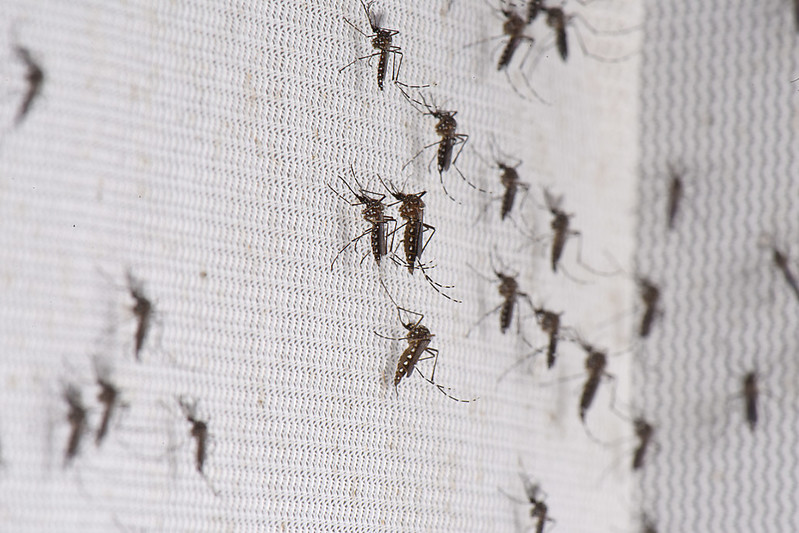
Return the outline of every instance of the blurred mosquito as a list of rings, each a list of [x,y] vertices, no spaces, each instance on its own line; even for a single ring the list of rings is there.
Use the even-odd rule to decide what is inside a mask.
[[[199,419],[196,414],[197,400],[191,400],[181,395],[178,399],[179,405],[187,422],[191,425],[190,435],[196,440],[195,465],[196,470],[205,481],[213,493],[218,496],[218,492],[214,489],[204,471],[209,435],[207,422]]]
[[[554,522],[556,521],[548,516],[548,507],[543,498],[543,492],[537,483],[532,483],[527,476],[520,474],[527,500],[521,500],[507,493],[500,488],[500,492],[512,501],[521,505],[530,505],[530,516],[535,522],[536,533],[543,533],[547,522]]]
[[[500,330],[504,335],[512,322],[514,311],[520,298],[524,299],[530,306],[532,310],[534,306],[528,294],[520,290],[517,279],[518,275],[502,273],[492,266],[496,279],[494,279],[484,276],[471,266],[470,268],[479,276],[490,283],[499,282],[498,291],[504,301],[483,315],[466,334],[467,337],[485,318],[498,311],[500,312],[499,319]]]
[[[794,272],[791,267],[787,254],[778,248],[771,238],[770,240],[765,236],[761,238],[761,244],[765,239],[769,240],[767,246],[771,249],[773,263],[781,273],[789,287],[799,300],[799,283]]]
[[[503,34],[479,40],[467,45],[466,48],[499,39],[507,39],[502,47],[497,66],[497,71],[503,71],[513,90],[522,98],[526,98],[516,86],[508,72],[508,67],[520,45],[524,43],[529,45],[526,53],[519,63],[519,71],[523,69],[536,40],[523,32],[532,21],[530,17],[533,11],[532,3],[526,15],[527,19],[519,14],[514,8],[513,4],[501,2],[502,6],[498,8],[488,5],[492,10],[501,14],[503,21]],[[536,99],[543,103],[548,104],[525,78],[526,85]]]
[[[393,381],[396,393],[399,384],[403,378],[412,374],[415,369],[420,376],[447,397],[458,402],[468,403],[477,399],[462,399],[454,396],[447,392],[449,389],[435,382],[435,374],[439,353],[438,349],[430,348],[430,344],[434,336],[426,326],[422,325],[424,314],[411,311],[396,304],[393,298],[386,288],[381,278],[381,284],[397,310],[400,322],[407,331],[407,335],[399,338],[387,337],[375,332],[379,337],[389,340],[397,340],[406,341],[408,345],[400,356]],[[433,358],[433,368],[429,379],[416,367],[416,363]],[[415,321],[403,321],[401,311],[419,318]],[[430,356],[422,357],[426,352]]]
[[[118,407],[124,407],[120,401],[120,393],[118,388],[111,380],[109,374],[109,370],[101,365],[99,361],[95,360],[96,383],[100,390],[97,396],[97,401],[103,405],[103,410],[100,423],[95,436],[95,445],[99,447],[102,443],[106,436],[111,422]]]
[[[396,229],[396,222],[394,218],[387,215],[385,211],[387,206],[383,202],[385,195],[372,192],[364,189],[358,182],[353,169],[350,167],[355,182],[359,192],[355,191],[343,177],[339,178],[357,201],[350,202],[330,185],[327,186],[340,198],[352,206],[363,206],[362,217],[371,225],[368,229],[353,239],[338,252],[331,264],[331,271],[335,262],[344,250],[354,243],[357,251],[357,243],[361,238],[370,235],[372,255],[379,267],[381,259],[388,254],[388,236],[393,234],[395,230],[389,231],[389,226],[393,224],[394,229]],[[367,254],[362,258],[361,263],[369,255]]]
[[[534,308],[535,315],[541,329],[549,335],[549,342],[547,348],[547,368],[552,369],[556,361],[556,355],[561,325],[560,320],[562,313],[558,313],[542,308]]]
[[[134,352],[137,362],[141,361],[140,353],[150,329],[150,324],[152,319],[153,307],[151,300],[145,295],[140,282],[133,277],[132,273],[128,270],[127,275],[128,289],[135,302],[132,311],[137,320],[137,326],[135,334],[135,345]]]
[[[533,62],[531,70],[535,70],[548,49],[555,45],[562,60],[566,63],[569,53],[569,45],[567,27],[572,24],[573,33],[584,56],[606,63],[618,63],[630,59],[636,52],[630,53],[619,57],[609,58],[591,52],[586,45],[577,27],[573,23],[579,21],[586,30],[595,35],[624,35],[640,30],[639,26],[618,30],[601,30],[594,27],[583,17],[576,13],[568,14],[564,11],[563,6],[551,7],[544,5],[543,1],[539,1],[528,7],[528,13],[534,14],[534,18],[544,14],[546,25],[554,32],[554,39],[553,43],[543,46]],[[577,2],[585,6],[589,2]]]
[[[372,33],[366,34],[346,18],[343,20],[364,37],[371,40],[372,45],[376,52],[357,58],[340,69],[339,72],[362,60],[378,57],[377,80],[379,90],[383,91],[389,58],[390,53],[393,59],[391,81],[396,81],[399,75],[403,54],[400,47],[393,44],[393,38],[399,34],[398,30],[390,29],[381,27],[379,17],[371,12],[373,2],[365,3],[360,1],[370,26]]]
[[[558,265],[564,249],[568,237],[573,236],[580,236],[579,232],[570,229],[570,220],[574,214],[568,214],[560,208],[562,197],[553,197],[548,190],[544,188],[544,194],[547,207],[553,217],[551,224],[551,228],[554,233],[551,252],[551,263],[552,271],[556,273]]]
[[[638,334],[642,338],[647,338],[651,332],[651,328],[656,317],[662,313],[658,306],[660,299],[660,289],[646,277],[638,277],[637,281],[639,288],[639,292],[644,305],[644,311],[639,328]]]
[[[33,58],[29,50],[19,45],[14,45],[14,52],[19,60],[24,64],[26,69],[25,78],[27,87],[15,118],[15,125],[19,125],[28,114],[34,101],[40,95],[44,79],[44,75],[40,66]]]
[[[579,415],[581,420],[585,425],[587,412],[592,405],[599,387],[602,378],[615,379],[614,376],[606,372],[607,362],[607,354],[580,339],[579,343],[587,355],[585,366],[588,375],[583,387],[580,399],[579,408]]]
[[[683,196],[683,191],[682,172],[669,165],[669,177],[670,175],[667,208],[667,223],[669,231],[673,230],[674,226],[674,222]]]
[[[493,162],[489,162],[476,152],[478,156],[486,165],[496,169],[500,172],[500,182],[506,191],[500,196],[492,196],[491,201],[500,201],[500,216],[503,221],[510,216],[516,202],[516,198],[520,189],[526,193],[529,189],[529,184],[523,181],[519,178],[518,169],[522,164],[522,160],[515,160],[499,153],[499,150],[494,146],[492,141],[492,151],[497,153],[493,157]]]
[[[80,389],[73,385],[67,385],[63,393],[63,398],[68,406],[67,419],[70,425],[70,434],[64,458],[64,466],[67,466],[78,454],[83,437],[87,430],[87,409],[83,403],[82,396]]]
[[[473,184],[467,179],[456,165],[458,158],[469,139],[469,135],[457,132],[457,122],[455,118],[457,111],[442,110],[436,106],[434,102],[428,103],[424,96],[420,93],[421,102],[417,100],[412,99],[403,87],[412,87],[397,81],[397,86],[408,101],[418,111],[424,115],[434,117],[438,121],[435,127],[436,134],[441,137],[439,141],[426,145],[413,156],[402,168],[403,170],[413,161],[426,150],[431,147],[438,146],[437,153],[435,157],[441,185],[445,193],[451,200],[456,201],[448,192],[443,181],[443,173],[453,167],[467,184],[474,189],[484,193],[488,192]],[[419,109],[416,105],[422,106],[426,111]],[[457,153],[452,156],[457,147]]]
[[[443,285],[435,281],[425,271],[430,268],[421,262],[421,257],[435,231],[435,227],[425,223],[424,218],[425,204],[421,197],[428,191],[423,191],[416,193],[405,193],[393,187],[390,182],[386,183],[381,180],[384,186],[400,204],[399,211],[400,216],[405,221],[400,227],[396,228],[392,233],[404,228],[402,243],[404,250],[405,260],[395,260],[399,264],[407,268],[410,274],[414,273],[415,267],[420,270],[428,283],[440,294],[453,301],[460,303],[460,301],[453,298],[441,290],[453,287],[448,285]],[[424,234],[426,230],[430,231],[429,236],[425,239]]]

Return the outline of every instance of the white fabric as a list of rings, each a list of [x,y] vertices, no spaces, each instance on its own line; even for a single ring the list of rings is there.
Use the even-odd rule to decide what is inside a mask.
[[[541,187],[564,196],[563,207],[582,236],[582,260],[595,268],[632,267],[640,94],[658,113],[710,120],[652,96],[676,89],[664,63],[647,65],[661,76],[638,87],[639,55],[613,65],[585,57],[570,33],[570,58],[565,65],[551,48],[528,78],[549,106],[520,98],[497,68],[497,41],[466,47],[470,43],[501,34],[502,20],[484,1],[382,1],[374,6],[404,52],[401,78],[412,84],[436,84],[422,92],[457,113],[459,131],[471,135],[457,165],[472,182],[499,193],[498,172],[487,165],[493,145],[523,162],[518,171],[531,190],[510,221],[499,221],[497,201],[478,219],[488,198],[467,187],[452,168],[443,178],[458,204],[442,194],[431,150],[401,169],[419,148],[436,141],[433,118],[417,113],[391,84],[376,90],[376,60],[338,69],[374,49],[343,18],[369,31],[359,2],[336,0],[312,2],[142,2],[6,0],[3,7],[0,76],[8,90],[0,108],[0,250],[2,386],[0,390],[0,529],[7,531],[505,531],[530,527],[529,506],[513,503],[501,491],[523,498],[520,469],[541,485],[558,531],[628,531],[633,517],[629,440],[606,447],[591,441],[576,414],[579,394],[584,374],[584,352],[564,341],[556,370],[547,373],[541,358],[496,381],[528,349],[513,326],[502,336],[494,314],[465,336],[482,315],[502,301],[494,285],[476,275],[492,276],[492,261],[520,274],[521,286],[537,303],[559,311],[586,339],[615,353],[631,345],[634,286],[626,276],[596,277],[577,265],[578,239],[568,241],[562,265],[585,285],[550,271],[548,240],[528,241],[550,233]],[[437,264],[429,273],[463,304],[444,299],[424,281],[387,261],[380,270],[350,249],[330,268],[336,252],[366,227],[359,213],[329,191],[352,166],[366,188],[381,190],[375,174],[409,190],[428,189],[426,221],[437,229],[423,259]],[[403,342],[379,338],[405,335],[395,310],[380,287],[379,275],[403,306],[423,313],[440,355],[435,379],[458,396],[480,398],[469,405],[452,402],[415,374],[401,383],[396,396],[391,383]],[[727,97],[714,99],[716,123],[733,128],[728,114],[780,89],[785,104],[768,115],[788,129],[791,93],[787,66],[765,83],[763,66],[729,60],[726,67],[701,78]],[[610,1],[565,5],[598,28],[631,28],[643,20],[638,2]],[[102,411],[91,362],[99,357],[125,402],[101,448],[92,442]],[[91,426],[74,461],[63,466],[69,427],[62,390],[68,383],[80,387]],[[609,442],[630,434],[629,425],[611,412],[611,382],[604,383],[587,419],[593,435]],[[12,46],[27,47],[45,73],[42,93],[18,128],[11,126],[25,88],[23,68]],[[139,363],[134,358],[135,319],[125,277],[129,270],[156,309]],[[197,417],[208,422],[207,484],[195,469],[195,444],[177,398],[197,399]],[[574,21],[591,52],[614,58],[639,50],[642,33],[594,36]],[[781,38],[787,55],[794,37],[787,18],[777,32],[754,8],[743,24],[761,22],[758,61],[775,61],[765,45]],[[767,166],[738,162],[704,172],[706,188],[721,178],[774,176]],[[771,143],[788,140],[735,115],[748,154]],[[694,135],[688,162],[710,152],[734,154],[733,148],[671,125],[672,138]],[[773,314],[761,295],[780,280],[753,272],[747,282],[761,323]],[[609,360],[619,405],[629,404],[628,354]],[[655,176],[665,156],[647,144],[661,141],[644,122],[644,175]],[[681,44],[662,35],[668,12],[646,27],[659,33],[644,49]],[[523,303],[523,334],[537,347],[546,341]],[[683,45],[685,53],[723,61],[727,54]],[[663,479],[669,460],[663,441],[653,480]],[[700,38],[736,39],[695,23]],[[531,32],[544,44],[552,34],[540,19]],[[524,91],[518,67],[526,45],[510,67],[511,78]],[[797,209],[771,185],[783,214]],[[759,92],[730,91],[754,78]],[[787,180],[792,159],[778,160]],[[683,215],[702,216],[699,201]],[[754,54],[754,47],[736,46],[736,54]],[[726,309],[745,318],[752,308]],[[772,228],[796,235],[787,224]],[[419,365],[429,377],[430,361]]]

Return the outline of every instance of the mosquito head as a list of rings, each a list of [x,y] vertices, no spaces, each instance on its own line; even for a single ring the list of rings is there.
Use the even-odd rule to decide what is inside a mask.
[[[545,11],[547,16],[546,21],[548,26],[549,26],[557,31],[561,31],[564,29],[567,22],[567,18],[562,8],[558,7],[554,7],[550,8],[543,8]]]
[[[602,352],[591,346],[583,346],[588,352],[588,356],[585,365],[587,370],[591,373],[599,373],[603,371],[607,363],[607,356]]]
[[[403,203],[402,204],[399,209],[400,216],[408,220],[416,220],[420,219],[425,208],[425,204],[421,197],[427,192],[423,191],[415,194],[406,194],[398,193],[394,196]]]

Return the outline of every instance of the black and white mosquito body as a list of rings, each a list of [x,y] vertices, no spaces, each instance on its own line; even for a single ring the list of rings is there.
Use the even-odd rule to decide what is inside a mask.
[[[153,310],[153,306],[150,300],[144,293],[139,281],[134,278],[129,270],[127,274],[128,289],[131,296],[135,302],[132,311],[137,321],[135,336],[134,354],[137,361],[141,361],[140,354],[150,329]]]
[[[367,35],[351,22],[345,18],[345,22],[363,36],[371,41],[372,47],[377,51],[371,54],[357,58],[340,69],[340,72],[361,60],[378,57],[377,80],[379,90],[383,91],[390,54],[393,56],[391,81],[397,81],[400,69],[403,55],[400,47],[393,44],[393,39],[400,31],[381,27],[378,16],[373,14],[371,10],[373,2],[365,3],[361,0],[361,4],[367,17],[372,33]]]
[[[550,311],[543,308],[534,308],[536,318],[542,330],[549,335],[549,342],[547,348],[547,367],[551,369],[554,365],[556,361],[556,355],[560,329],[560,320],[561,314]]]
[[[110,424],[119,401],[119,391],[116,386],[112,383],[108,377],[98,374],[96,382],[100,389],[96,400],[103,405],[103,412],[101,416],[101,421],[95,437],[95,442],[96,446],[100,446],[107,434]]]
[[[70,426],[70,433],[64,457],[64,463],[66,467],[77,455],[84,435],[87,429],[87,410],[83,403],[81,392],[78,388],[72,385],[68,385],[63,393],[63,398],[68,405],[67,420]]]
[[[648,338],[655,319],[660,313],[658,306],[660,299],[660,289],[647,278],[639,277],[637,281],[639,288],[639,293],[644,305],[644,311],[638,331],[640,338]]]
[[[15,125],[19,125],[29,112],[34,101],[40,93],[44,79],[44,75],[42,69],[34,60],[29,50],[21,46],[14,46],[14,51],[20,61],[24,63],[26,68],[25,79],[27,85],[24,96],[18,110],[15,120]]]
[[[335,262],[347,247],[354,243],[357,249],[357,242],[362,238],[369,235],[371,244],[371,252],[379,267],[381,261],[388,253],[389,224],[395,223],[395,219],[386,214],[386,206],[383,201],[386,195],[371,192],[366,190],[355,180],[359,192],[355,191],[344,178],[338,176],[357,201],[351,202],[345,198],[330,186],[331,190],[340,198],[352,206],[363,206],[362,217],[371,225],[366,231],[353,239],[343,248],[339,251],[331,264],[331,271]],[[355,178],[354,171],[352,171],[354,180]]]
[[[635,435],[638,440],[638,444],[635,449],[633,454],[632,467],[634,471],[640,470],[644,465],[645,458],[654,434],[654,427],[642,417],[638,417],[633,420],[633,424]]]
[[[673,230],[675,220],[683,194],[683,186],[681,174],[672,168],[670,172],[670,179],[667,206],[667,223],[669,231]]]

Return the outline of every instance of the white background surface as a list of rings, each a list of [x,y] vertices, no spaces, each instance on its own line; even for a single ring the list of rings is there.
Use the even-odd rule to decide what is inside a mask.
[[[576,416],[581,380],[557,381],[581,373],[585,354],[564,342],[556,372],[546,373],[540,359],[497,384],[501,373],[529,350],[512,328],[502,336],[495,314],[465,337],[478,318],[500,302],[496,287],[473,273],[491,274],[492,249],[537,303],[564,312],[564,321],[612,353],[629,347],[635,289],[629,279],[595,277],[576,265],[577,240],[569,242],[562,264],[585,284],[549,272],[547,241],[530,246],[523,234],[547,235],[550,216],[541,206],[543,185],[564,196],[564,208],[582,234],[582,259],[596,268],[613,269],[608,253],[632,272],[638,133],[639,55],[615,65],[584,58],[574,40],[566,65],[550,50],[529,79],[551,106],[520,98],[496,68],[496,45],[465,46],[501,32],[501,21],[485,2],[456,0],[450,5],[419,0],[376,4],[405,54],[401,76],[411,83],[436,83],[426,94],[458,113],[459,129],[471,137],[457,165],[472,181],[498,192],[498,175],[479,158],[490,159],[492,141],[523,162],[519,175],[532,187],[513,224],[499,222],[497,202],[475,223],[487,200],[450,173],[443,176],[458,205],[443,194],[427,153],[402,170],[415,151],[436,140],[433,120],[413,110],[393,86],[377,91],[374,63],[339,68],[372,48],[342,18],[367,29],[361,6],[354,2],[191,2],[5,2],[0,76],[9,89],[1,108],[0,187],[1,307],[0,518],[6,531],[219,530],[508,531],[529,526],[528,507],[512,503],[499,489],[523,497],[519,469],[541,483],[559,531],[627,531],[634,512],[628,469],[630,442],[603,448],[590,440]],[[389,262],[379,271],[370,259],[348,251],[330,268],[335,253],[366,225],[359,214],[327,189],[352,165],[363,184],[377,189],[376,173],[411,190],[428,189],[426,221],[438,229],[424,256],[439,265],[430,273],[464,303],[454,304]],[[404,306],[423,312],[440,354],[436,378],[456,394],[480,399],[466,406],[450,401],[416,375],[402,382],[396,396],[390,381],[404,344],[374,335],[401,336],[404,332],[378,282],[380,274]],[[126,402],[100,449],[88,434],[75,461],[63,466],[69,430],[61,390],[68,382],[81,387],[93,430],[101,414],[92,364],[95,357],[108,367]],[[155,304],[156,316],[139,364],[133,358],[134,319],[124,277],[129,269]],[[640,25],[643,7],[634,1],[567,5],[598,27],[616,29]],[[24,86],[24,69],[13,53],[14,43],[28,48],[46,73],[42,94],[20,127],[11,127]],[[205,472],[215,494],[194,469],[194,445],[175,398],[194,397],[211,435]],[[603,385],[588,418],[592,431],[606,441],[630,431],[609,409],[611,388]],[[591,52],[616,58],[640,49],[641,34],[595,36],[581,31]],[[610,358],[620,397],[625,400],[629,355]],[[522,331],[535,345],[545,340],[525,308]],[[548,31],[539,20],[532,33],[546,42]]]

